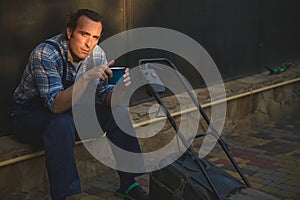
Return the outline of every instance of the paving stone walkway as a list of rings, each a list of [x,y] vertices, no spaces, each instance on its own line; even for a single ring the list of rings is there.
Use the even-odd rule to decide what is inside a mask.
[[[253,188],[244,191],[236,195],[233,199],[253,199],[260,200],[259,195],[266,197],[265,199],[274,199],[295,200],[300,199],[300,110],[283,116],[282,118],[274,122],[267,124],[263,127],[244,131],[237,135],[230,135],[222,138],[229,144],[229,148],[233,155],[248,178]],[[117,189],[118,181],[117,173],[113,172],[98,177],[94,180],[85,184],[83,193],[69,198],[69,200],[117,200],[113,193]],[[229,161],[225,157],[221,149],[216,148],[208,157],[208,160],[216,165],[221,167],[234,176],[239,177]],[[145,175],[137,179],[146,191],[148,190],[149,182],[149,176]]]
[[[231,200],[275,200],[279,199],[286,200],[300,200],[300,109],[285,115],[276,121],[269,123],[262,127],[258,127],[250,130],[245,130],[237,134],[232,135],[228,134],[222,137],[227,144],[232,154],[247,177],[252,187],[230,197]],[[68,198],[68,200],[119,200],[114,194],[118,187],[119,183],[117,174],[114,170],[110,170],[105,174],[97,177],[91,181],[83,183],[83,193]],[[233,167],[220,147],[217,145],[213,151],[206,157],[211,163],[222,168],[235,177],[240,178],[236,171]],[[37,191],[31,194],[30,200],[48,200],[50,195]],[[146,174],[137,179],[140,184],[147,192],[149,187],[149,175]],[[22,193],[14,193],[4,200],[29,200]]]

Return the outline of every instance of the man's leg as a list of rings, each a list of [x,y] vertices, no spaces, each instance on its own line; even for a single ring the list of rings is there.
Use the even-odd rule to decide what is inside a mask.
[[[51,186],[51,194],[52,198],[57,199],[80,193],[81,192],[79,176],[77,170],[73,148],[76,140],[76,131],[73,120],[72,116],[67,114],[59,115],[52,120],[43,135],[43,139],[46,156],[46,164],[50,182]]]
[[[81,192],[78,173],[77,170],[73,151],[73,147],[75,140],[75,129],[72,116],[67,114],[55,115],[46,110],[20,112],[18,109],[15,113],[13,121],[14,131],[15,135],[24,142],[37,146],[37,145],[41,146],[44,144],[46,155],[46,165],[50,182],[50,186],[52,199],[59,199],[63,197]]]
[[[96,110],[98,119],[100,123],[102,129],[107,132],[106,136],[113,144],[120,148],[129,152],[140,153],[141,151],[138,140],[135,136],[134,138],[135,133],[128,111],[126,107],[120,106],[114,108],[118,118],[122,120],[122,124],[126,124],[126,129],[130,134],[130,135],[123,131],[117,124],[113,117],[111,108],[103,105],[96,105]],[[134,177],[141,175],[140,173],[131,173],[119,171],[118,172],[120,179],[120,190],[126,190],[129,186],[135,182]],[[123,163],[118,163],[118,160],[124,160],[124,157],[118,153],[114,151],[114,148],[112,148],[115,158],[117,165]],[[136,162],[136,165],[139,166],[143,165],[142,155],[140,160],[130,161],[130,160],[125,164],[131,164],[134,166],[134,162]]]

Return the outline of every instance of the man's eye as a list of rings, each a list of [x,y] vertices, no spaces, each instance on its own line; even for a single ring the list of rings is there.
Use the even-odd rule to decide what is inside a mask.
[[[84,32],[81,32],[81,35],[85,37],[89,35],[88,34]]]

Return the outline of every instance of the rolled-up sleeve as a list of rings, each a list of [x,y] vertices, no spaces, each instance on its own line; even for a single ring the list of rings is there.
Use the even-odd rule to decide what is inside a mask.
[[[98,98],[97,99],[97,103],[104,104],[105,104],[106,99],[108,94],[114,89],[114,85],[109,84],[100,80],[97,85],[96,94]],[[96,46],[94,52],[93,57],[95,66],[96,66],[108,63],[105,52],[103,50],[100,46]]]
[[[107,96],[111,90],[112,91],[114,88],[114,86],[109,84],[102,81],[100,81],[97,86],[97,91],[96,89],[97,95],[99,102],[96,103],[104,104],[105,104],[105,103]]]

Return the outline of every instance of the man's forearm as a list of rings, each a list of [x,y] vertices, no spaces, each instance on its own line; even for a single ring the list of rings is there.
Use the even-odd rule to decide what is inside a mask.
[[[83,78],[83,76],[77,80],[74,85],[70,86],[70,87],[63,91],[59,92],[55,98],[53,106],[53,113],[58,114],[62,113],[68,110],[72,107],[72,104],[75,104],[80,98],[86,89],[89,82],[89,81]]]

